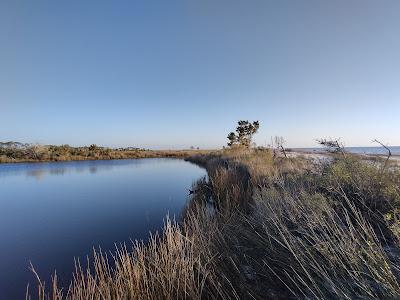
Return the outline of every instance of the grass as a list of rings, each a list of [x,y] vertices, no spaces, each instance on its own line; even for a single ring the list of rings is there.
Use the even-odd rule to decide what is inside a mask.
[[[76,272],[69,288],[59,288],[55,279],[48,295],[41,282],[39,286],[39,299],[393,299],[400,298],[400,249],[399,245],[400,171],[395,165],[384,169],[379,161],[365,161],[356,156],[332,156],[331,160],[318,163],[302,158],[284,158],[262,149],[234,149],[192,156],[187,159],[204,167],[208,170],[208,177],[200,179],[193,187],[194,195],[183,212],[183,217],[180,225],[167,220],[163,234],[152,237],[150,244],[135,243],[131,248],[123,246],[110,255],[95,253],[88,268],[77,265]]]
[[[100,251],[93,254],[93,268],[83,268],[79,261],[76,262],[76,272],[69,288],[66,292],[57,288],[57,280],[54,276],[51,295],[45,295],[45,288],[43,284],[39,284],[39,299],[161,299],[180,299],[185,298],[200,299],[206,285],[210,285],[208,291],[212,287],[211,270],[202,259],[202,253],[198,252],[188,233],[183,233],[177,224],[167,219],[162,238],[158,235],[153,236],[148,244],[137,242],[132,247],[122,246],[110,257]]]
[[[82,147],[73,147],[66,145],[57,146],[51,145],[24,145],[24,147],[0,147],[0,163],[30,162],[53,161],[66,161],[95,160],[118,159],[143,158],[171,157],[178,158],[183,158],[200,153],[207,153],[210,151],[204,150],[150,150],[135,148],[127,148],[113,149],[94,145]]]

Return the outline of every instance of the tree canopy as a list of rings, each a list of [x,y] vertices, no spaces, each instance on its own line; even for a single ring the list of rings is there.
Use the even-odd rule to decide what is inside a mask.
[[[236,129],[236,133],[231,131],[227,137],[229,141],[227,146],[233,147],[231,146],[238,145],[243,146],[248,148],[250,147],[253,135],[258,131],[259,127],[259,121],[249,122],[248,120],[244,121],[245,120],[240,120]]]

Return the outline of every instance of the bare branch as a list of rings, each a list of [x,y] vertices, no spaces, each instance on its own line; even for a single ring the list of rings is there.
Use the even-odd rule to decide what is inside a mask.
[[[381,142],[376,139],[375,139],[371,142],[375,142],[379,144],[388,151],[388,154],[383,167],[382,172],[387,166],[387,164],[389,160],[392,155],[390,148]]]

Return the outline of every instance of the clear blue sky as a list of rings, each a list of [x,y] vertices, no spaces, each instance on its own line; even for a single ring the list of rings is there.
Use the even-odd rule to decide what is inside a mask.
[[[314,138],[340,136],[347,146],[371,145],[370,140],[377,138],[392,145],[400,145],[400,1],[310,1],[220,1],[216,0],[204,1],[33,1],[1,0],[0,5],[0,140],[79,145],[93,143],[109,146],[137,146],[153,148],[179,148],[193,145],[205,148],[222,146],[238,119],[260,120],[261,128],[254,141],[263,146],[274,135],[284,136],[289,147],[315,146]]]

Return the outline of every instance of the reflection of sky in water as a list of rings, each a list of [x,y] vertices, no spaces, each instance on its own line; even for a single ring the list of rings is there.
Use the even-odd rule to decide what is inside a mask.
[[[181,210],[187,199],[188,189],[195,180],[205,175],[205,171],[185,161],[172,159],[138,159],[132,160],[93,161],[42,163],[0,164],[0,270],[9,270],[0,274],[0,299],[22,299],[28,281],[34,286],[33,276],[28,270],[28,263],[31,259],[43,279],[49,282],[51,273],[55,268],[62,279],[67,281],[73,269],[73,257],[77,256],[82,258],[91,253],[93,246],[101,246],[105,251],[114,249],[114,244],[137,239],[147,239],[149,231],[153,232],[162,228],[163,220],[166,215],[179,217]]]

